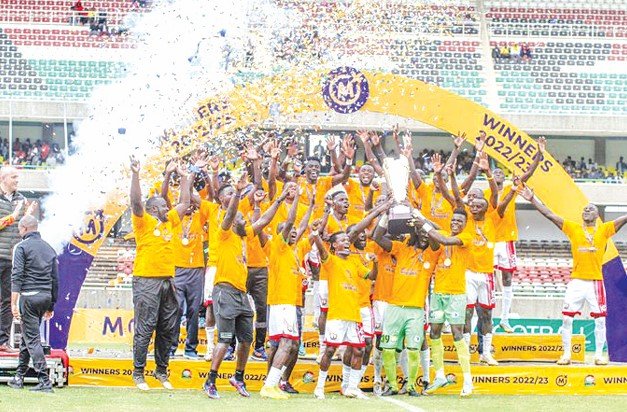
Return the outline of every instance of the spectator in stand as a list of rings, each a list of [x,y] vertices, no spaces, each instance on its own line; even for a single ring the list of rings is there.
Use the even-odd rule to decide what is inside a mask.
[[[510,57],[516,61],[519,61],[521,56],[521,49],[519,44],[513,44],[511,48]]]
[[[624,158],[623,156],[620,156],[619,160],[616,164],[616,169],[618,174],[619,173],[621,175],[626,172],[627,172],[627,163],[625,163]]]
[[[78,0],[74,5],[69,8],[74,11],[74,12],[70,20],[70,24],[74,25],[78,22],[81,22],[84,11],[85,10],[80,0]]]
[[[590,158],[589,157],[586,167],[589,171],[591,171],[597,168],[598,166],[599,165],[595,162]]]
[[[526,43],[522,43],[521,50],[521,59],[526,62],[527,61],[531,60],[532,57],[530,48],[529,47]]]
[[[509,46],[505,43],[503,43],[500,49],[500,52],[501,58],[505,59],[509,59],[510,57],[511,51]]]
[[[40,153],[40,159],[41,163],[46,163],[47,160],[50,153],[50,146],[48,140],[43,140],[45,141],[41,144]]]
[[[501,59],[500,49],[499,49],[498,45],[495,45],[492,50],[491,54],[493,59],[498,61],[499,60]]]

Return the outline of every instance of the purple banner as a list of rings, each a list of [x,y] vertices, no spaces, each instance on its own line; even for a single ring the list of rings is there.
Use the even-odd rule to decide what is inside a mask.
[[[58,299],[55,307],[54,316],[50,323],[50,344],[52,348],[59,349],[66,349],[68,340],[69,331],[75,305],[88,270],[93,260],[93,256],[70,244],[65,248],[64,253],[59,256],[59,284]]]
[[[625,322],[625,314],[627,314],[627,275],[623,266],[620,255],[606,263],[603,267],[604,283],[606,291],[607,305],[607,317],[606,321],[607,333],[607,342],[609,357],[610,360],[616,362],[627,362],[627,322]]]

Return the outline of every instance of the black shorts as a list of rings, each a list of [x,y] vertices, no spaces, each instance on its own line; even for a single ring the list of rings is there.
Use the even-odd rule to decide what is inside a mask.
[[[213,295],[213,307],[218,333],[218,342],[223,343],[228,343],[232,342],[234,337],[240,342],[245,343],[252,343],[253,339],[253,320],[254,314],[247,294],[226,283],[219,283],[214,286]]]

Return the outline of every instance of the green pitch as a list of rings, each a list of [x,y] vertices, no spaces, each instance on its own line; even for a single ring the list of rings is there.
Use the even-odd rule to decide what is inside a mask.
[[[329,394],[324,401],[315,400],[311,394],[297,395],[286,401],[261,399],[257,393],[253,393],[251,399],[244,399],[232,392],[222,392],[223,399],[210,401],[200,390],[177,390],[173,391],[155,390],[145,393],[133,389],[119,388],[68,387],[55,390],[54,394],[34,394],[24,390],[13,390],[3,384],[0,388],[0,411],[32,412],[37,411],[88,411],[92,412],[101,411],[198,411],[219,408],[223,411],[237,411],[252,410],[256,412],[289,410],[296,411],[357,411],[361,412],[372,411],[461,411],[465,412],[472,411],[522,411],[526,412],[539,411],[569,411],[567,412],[598,410],[606,412],[623,410],[627,397],[621,396],[501,396],[477,395],[468,399],[461,399],[456,396],[434,395],[429,397],[411,398],[404,396],[393,397],[407,405],[394,404],[374,397],[367,401],[342,398],[339,394]]]

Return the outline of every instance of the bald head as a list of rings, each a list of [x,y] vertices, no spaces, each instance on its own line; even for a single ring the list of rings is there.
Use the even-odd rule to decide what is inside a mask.
[[[26,215],[19,220],[18,229],[21,236],[25,236],[27,234],[31,232],[37,231],[38,227],[38,220],[34,217],[30,215]]]

